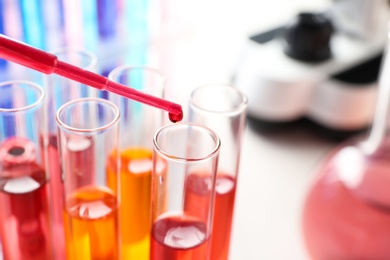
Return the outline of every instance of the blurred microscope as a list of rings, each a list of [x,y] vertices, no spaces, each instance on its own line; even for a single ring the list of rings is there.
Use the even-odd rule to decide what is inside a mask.
[[[234,77],[234,84],[249,96],[248,121],[260,129],[279,129],[294,124],[302,124],[327,137],[343,140],[353,134],[364,131],[370,127],[376,100],[377,86],[377,79],[387,38],[390,5],[388,0],[333,0],[329,9],[322,13],[300,13],[288,23],[276,28],[249,37],[245,51]]]

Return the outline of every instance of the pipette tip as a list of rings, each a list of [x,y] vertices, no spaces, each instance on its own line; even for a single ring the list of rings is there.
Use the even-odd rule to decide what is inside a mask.
[[[171,122],[175,123],[181,121],[183,118],[183,113],[181,109],[181,108],[180,106],[180,110],[179,112],[174,114],[175,113],[169,112],[169,115],[168,115]]]

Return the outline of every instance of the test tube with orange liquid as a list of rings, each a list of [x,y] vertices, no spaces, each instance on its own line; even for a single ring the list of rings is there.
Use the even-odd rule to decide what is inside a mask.
[[[150,212],[151,190],[152,159],[153,135],[162,126],[163,116],[162,111],[148,106],[144,106],[134,101],[129,100],[115,94],[110,93],[107,98],[117,105],[121,113],[121,127],[120,172],[120,185],[121,197],[120,218],[122,255],[121,259],[127,259],[148,260],[149,256],[150,238],[149,234],[150,230]],[[112,70],[108,77],[111,80],[122,84],[131,86],[139,91],[163,99],[165,80],[160,72],[154,69],[146,67],[135,67],[126,65],[122,65]],[[118,183],[115,168],[107,167],[107,178],[112,188]]]
[[[83,98],[68,102],[59,108],[56,118],[59,131],[59,150],[64,188],[64,223],[66,242],[66,258],[70,260],[119,259],[120,253],[119,239],[120,235],[118,219],[119,205],[119,194],[109,186],[109,182],[106,178],[105,170],[110,164],[112,168],[118,169],[118,157],[116,157],[119,143],[119,110],[113,103],[103,99],[93,98]],[[118,178],[118,186],[120,181]]]
[[[43,136],[42,141],[48,138],[47,142],[41,142],[47,154],[47,159],[48,171],[50,176],[51,202],[53,218],[53,234],[56,238],[56,242],[54,245],[55,260],[65,260],[65,239],[63,217],[63,182],[61,178],[61,170],[58,151],[58,135],[56,119],[56,112],[64,103],[75,99],[94,95],[97,90],[69,79],[56,75],[51,75],[44,78],[44,85],[47,96],[45,104],[45,112],[47,119],[47,136]],[[70,48],[64,48],[51,52],[62,60],[69,62],[71,64],[79,66],[85,70],[93,71],[97,70],[97,59],[96,55],[84,49]],[[89,160],[95,159],[91,157],[84,159],[84,163],[90,164]],[[77,152],[73,154],[77,157]]]

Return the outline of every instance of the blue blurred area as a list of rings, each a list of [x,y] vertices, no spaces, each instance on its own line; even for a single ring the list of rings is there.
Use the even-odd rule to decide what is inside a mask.
[[[115,3],[114,5],[112,0],[97,0],[97,13],[98,17],[97,22],[98,20],[98,30],[100,38],[104,39],[108,39],[113,38],[116,36],[117,30],[116,26],[112,26],[115,25],[115,18],[118,12],[118,7]]]
[[[147,65],[147,49],[150,31],[148,21],[148,2],[153,0],[24,0],[0,0],[0,33],[46,51],[52,51],[66,47],[84,48],[96,54],[98,58],[98,72],[106,77],[113,68],[123,64],[142,65]],[[20,79],[31,80],[42,85],[44,76],[40,73],[6,61],[0,58],[0,82],[10,80]],[[0,135],[10,136],[14,135],[14,129],[10,127],[14,119],[12,115],[5,118],[0,118],[0,129],[5,129]],[[7,98],[3,92],[0,102],[3,105],[11,105],[13,101]],[[100,90],[99,97],[107,98],[107,92]],[[33,133],[34,129],[32,125],[28,126],[27,133]]]
[[[4,18],[1,14],[0,17],[0,34],[4,34]],[[6,65],[6,61],[4,59],[0,59],[0,72],[5,69]],[[0,10],[4,10],[3,5],[3,0],[0,0]],[[1,81],[1,76],[0,79]]]
[[[14,127],[15,123],[15,119],[13,115],[11,114],[3,113],[0,117],[0,140],[3,140],[11,136],[15,135],[16,130]],[[5,86],[3,87],[2,88],[2,94],[0,97],[0,107],[5,108],[13,108],[14,106],[13,107],[12,91],[10,86]]]
[[[45,41],[46,33],[44,21],[45,16],[43,8],[40,7],[44,5],[44,0],[19,0],[20,11],[20,15],[22,28],[23,41],[31,45],[41,49],[46,49],[46,43]]]
[[[98,57],[100,74],[107,75],[112,68],[125,63],[137,65],[144,65],[148,63],[146,54],[150,31],[148,22],[149,0],[85,0],[81,1],[73,0],[0,0],[0,33],[16,39],[43,50],[50,51],[65,47],[82,47],[94,52]],[[8,62],[0,58],[0,80],[4,79]]]

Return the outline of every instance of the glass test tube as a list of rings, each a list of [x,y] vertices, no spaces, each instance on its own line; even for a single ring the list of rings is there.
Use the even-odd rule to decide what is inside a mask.
[[[94,98],[83,98],[74,100],[66,103],[59,109],[56,117],[59,131],[59,150],[64,188],[64,223],[66,242],[66,254],[68,260],[118,259],[120,254],[118,220],[119,195],[108,184],[105,173],[107,167],[118,168],[119,128],[119,111],[115,105],[107,100]]]
[[[96,91],[92,88],[66,78],[56,75],[51,75],[44,78],[44,84],[47,95],[45,106],[45,111],[49,127],[47,141],[44,143],[47,154],[47,167],[50,177],[51,200],[53,219],[53,233],[56,238],[56,242],[54,245],[54,251],[56,260],[61,260],[65,259],[65,239],[63,217],[63,184],[61,175],[57,143],[57,135],[56,112],[63,104],[71,100],[95,95]],[[78,66],[86,70],[93,71],[97,71],[97,59],[94,54],[82,49],[68,48],[52,51],[60,60],[71,63],[73,65]]]
[[[3,260],[53,260],[53,249],[50,225],[51,221],[49,203],[48,175],[45,170],[43,159],[43,149],[40,145],[40,137],[44,131],[43,114],[44,91],[39,85],[28,81],[9,81],[0,83],[0,215],[0,228],[3,251]]]
[[[150,260],[205,260],[210,259],[210,244],[211,224],[213,212],[215,195],[215,183],[220,145],[220,139],[213,131],[202,126],[190,123],[167,124],[157,132],[153,140],[154,144],[154,149],[152,183],[152,198],[151,217],[152,223]]]
[[[218,84],[214,85],[207,85],[201,86],[193,90],[190,97],[189,116],[189,121],[201,124],[210,128],[216,132],[219,136],[222,144],[219,159],[219,163],[216,184],[216,196],[211,244],[211,259],[216,260],[227,260],[229,255],[229,248],[233,217],[234,213],[234,205],[239,167],[242,139],[246,120],[247,98],[244,94],[232,86],[225,84]]]
[[[163,111],[120,96],[112,93],[108,93],[108,99],[117,105],[121,113],[120,125],[121,145],[120,157],[121,165],[120,171],[121,185],[120,189],[121,193],[120,221],[121,233],[122,254],[121,259],[126,259],[149,260],[150,233],[150,204],[153,139],[154,134],[162,125],[163,115]],[[135,67],[127,65],[123,65],[116,68],[109,74],[108,78],[114,81],[131,87],[162,99],[164,94],[165,79],[158,71],[147,67]],[[117,176],[115,169],[107,168],[107,178],[115,187]]]

